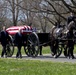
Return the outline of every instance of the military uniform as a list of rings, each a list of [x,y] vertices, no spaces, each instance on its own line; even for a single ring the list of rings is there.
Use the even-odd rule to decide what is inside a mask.
[[[23,41],[22,34],[18,32],[18,33],[15,34],[14,38],[14,42],[18,49],[16,56],[17,59],[19,57],[22,58],[21,51],[22,43]]]
[[[1,55],[2,58],[5,54],[7,58],[6,50],[6,46],[9,42],[11,39],[9,36],[8,32],[4,31],[1,31],[0,35],[0,39],[2,47],[3,47]]]
[[[67,36],[69,40],[68,41],[68,46],[67,44],[68,48],[68,53],[66,54],[70,57],[71,56],[73,60],[74,56],[73,53],[74,47],[74,43],[73,39],[74,35],[73,33],[73,29],[72,27],[69,31]],[[73,16],[69,16],[67,22],[67,26],[71,21],[75,21],[76,17],[72,15]]]

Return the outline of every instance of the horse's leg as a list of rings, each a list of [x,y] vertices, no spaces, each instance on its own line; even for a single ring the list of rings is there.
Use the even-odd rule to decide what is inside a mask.
[[[67,55],[69,58],[70,60],[71,53],[70,49],[72,48],[70,47],[68,47],[68,54]]]
[[[72,45],[69,50],[69,52],[70,56],[68,57],[70,57],[71,55],[72,59],[74,59],[73,50],[74,50],[74,46]]]
[[[64,49],[64,56],[67,57],[68,56],[67,49],[68,49],[67,45],[63,47]]]
[[[53,57],[56,53],[56,48],[53,43],[51,46],[50,44],[50,49],[52,53],[52,55]]]
[[[53,47],[53,45],[51,45],[50,48],[52,55],[53,56],[54,56]]]
[[[42,55],[42,46],[40,46],[40,55]]]

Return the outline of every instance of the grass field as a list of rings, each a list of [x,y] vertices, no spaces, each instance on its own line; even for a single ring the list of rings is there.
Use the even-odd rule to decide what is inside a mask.
[[[26,58],[22,59],[10,58],[0,58],[0,75],[76,75],[76,63],[65,63],[67,62],[63,63],[60,63],[56,62],[46,61],[32,60],[26,60]],[[50,48],[48,47],[43,47],[43,54],[50,53]],[[14,54],[16,54],[17,50],[17,48],[15,48],[15,50]],[[22,49],[22,54],[25,54],[23,48]],[[0,45],[0,53],[2,48]],[[75,51],[76,53],[76,50],[73,51]],[[74,48],[76,49],[76,47]]]
[[[43,47],[42,50],[42,54],[51,54],[51,51],[49,46],[45,47]],[[25,54],[24,49],[22,46],[22,54]],[[74,53],[76,53],[76,44],[74,47]],[[16,54],[17,50],[17,48],[15,48],[15,50],[14,54]]]
[[[12,59],[4,58],[0,58],[0,75],[76,75],[76,64],[68,63],[59,63],[51,62],[47,61],[49,62],[44,61],[46,62],[42,61],[39,61],[35,60],[37,61],[31,60],[26,60],[26,57],[23,61],[23,59]]]
[[[50,54],[51,52],[50,47],[48,45],[47,47],[43,47],[42,49],[42,53],[45,54]],[[24,49],[22,46],[21,53],[24,54],[25,54]],[[17,47],[15,47],[14,54],[14,56],[17,52]],[[0,47],[0,53],[1,55],[2,48],[1,44]],[[74,48],[74,53],[76,53],[76,44]]]
[[[43,47],[42,53],[45,54],[51,53],[50,47],[48,45],[47,47]],[[15,56],[17,52],[17,47],[15,47],[14,54]],[[22,46],[21,53],[24,54],[25,54],[24,49]],[[2,47],[0,44],[0,54],[1,56]]]

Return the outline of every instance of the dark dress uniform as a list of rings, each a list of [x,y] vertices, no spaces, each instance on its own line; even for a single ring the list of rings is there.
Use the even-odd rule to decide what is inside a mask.
[[[1,44],[3,48],[1,55],[2,58],[4,55],[5,54],[7,58],[6,47],[7,43],[8,44],[11,39],[9,36],[8,32],[6,31],[1,31],[0,36],[0,37]]]
[[[71,40],[68,40],[68,51],[67,55],[70,57],[71,56],[73,60],[74,56],[73,53],[74,47],[74,43],[73,39],[74,35],[73,32],[73,28],[71,28],[68,33],[67,37],[69,37],[67,38]],[[67,25],[72,21],[76,22],[75,21],[76,17],[72,15],[73,16],[69,16],[67,21]]]
[[[14,42],[16,45],[18,49],[16,56],[17,59],[19,57],[22,58],[21,51],[22,43],[23,41],[22,34],[18,32],[19,33],[16,33],[14,38]]]
[[[71,30],[67,33],[69,34],[67,35],[69,40],[68,41],[68,46],[67,44],[68,48],[68,53],[69,59],[71,55],[72,59],[74,58],[73,52],[74,48],[74,43],[73,38],[74,34],[73,36],[73,30]]]
[[[72,21],[74,21],[75,23],[76,16],[69,16],[67,20],[67,24],[68,24]]]

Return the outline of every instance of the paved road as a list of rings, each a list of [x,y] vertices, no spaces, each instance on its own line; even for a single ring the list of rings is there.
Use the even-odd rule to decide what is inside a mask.
[[[25,55],[24,54],[22,59],[29,60],[35,60],[46,61],[59,62],[63,62],[61,63],[67,62],[72,63],[76,63],[76,54],[73,55],[75,55],[75,59],[64,58],[66,57],[62,54],[59,58],[55,58],[50,55],[52,54],[43,54],[45,55],[34,57],[36,58],[29,57]],[[14,56],[13,54],[12,58],[16,58],[15,54]],[[9,58],[11,58],[10,56]]]

